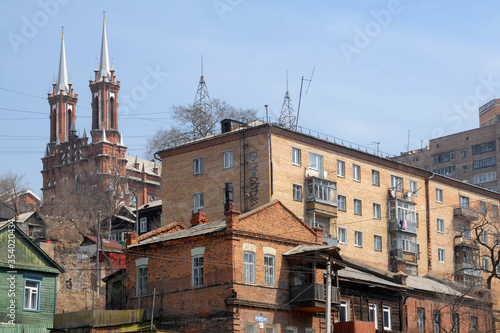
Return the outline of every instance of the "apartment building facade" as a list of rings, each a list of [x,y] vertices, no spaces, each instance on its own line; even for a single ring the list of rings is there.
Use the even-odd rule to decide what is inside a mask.
[[[311,227],[322,227],[325,231],[324,243],[340,247],[342,253],[376,267],[396,272],[402,270],[413,276],[422,276],[428,273],[435,273],[468,285],[477,283],[488,275],[487,270],[481,270],[482,253],[470,237],[471,226],[481,217],[477,213],[480,207],[487,206],[489,217],[496,220],[500,197],[498,193],[438,174],[312,136],[262,122],[248,127],[222,126],[222,133],[158,152],[162,160],[163,219],[190,224],[184,217],[192,210],[203,210],[209,219],[223,218],[224,185],[227,181],[234,185],[234,202],[238,210],[245,212],[260,204],[278,199]],[[498,282],[492,284],[492,297],[497,298]]]

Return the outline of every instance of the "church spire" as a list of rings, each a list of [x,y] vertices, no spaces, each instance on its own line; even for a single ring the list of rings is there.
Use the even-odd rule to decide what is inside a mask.
[[[110,64],[109,59],[107,39],[105,20],[105,13],[103,13],[103,27],[102,38],[101,51],[99,69],[99,75],[98,80],[101,81],[105,76],[107,81],[111,80]]]
[[[56,93],[59,94],[62,90],[64,95],[69,93],[68,78],[66,60],[65,49],[64,34],[64,30],[62,30],[62,35],[61,46],[60,55],[59,70],[57,84]],[[64,27],[61,28],[64,29]]]

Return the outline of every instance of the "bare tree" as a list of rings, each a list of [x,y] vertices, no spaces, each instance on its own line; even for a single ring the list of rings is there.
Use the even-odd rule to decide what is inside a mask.
[[[212,110],[209,114],[191,104],[184,106],[174,106],[173,109],[174,114],[173,118],[178,124],[173,126],[169,129],[159,129],[147,143],[146,148],[148,157],[151,157],[156,152],[176,145],[182,142],[191,140],[213,134],[218,131],[217,127],[221,120],[227,118],[244,122],[250,122],[257,119],[257,111],[249,109],[239,109],[229,105],[225,102],[218,99],[212,99],[210,105]]]
[[[0,217],[11,218],[15,216],[28,211],[34,208],[29,206],[21,194],[26,191],[28,186],[24,179],[25,175],[20,175],[10,171],[6,175],[0,176]]]

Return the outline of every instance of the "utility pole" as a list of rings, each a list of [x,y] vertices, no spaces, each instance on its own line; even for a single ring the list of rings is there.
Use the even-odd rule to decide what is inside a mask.
[[[331,264],[330,257],[328,257],[327,260],[327,264],[326,275],[327,273],[326,282],[326,289],[327,287],[326,296],[326,308],[325,312],[326,322],[326,333],[331,333]]]
[[[97,232],[96,251],[96,284],[97,296],[99,296],[99,286],[100,276],[99,257],[100,238],[101,218],[101,211],[98,211],[98,219]]]

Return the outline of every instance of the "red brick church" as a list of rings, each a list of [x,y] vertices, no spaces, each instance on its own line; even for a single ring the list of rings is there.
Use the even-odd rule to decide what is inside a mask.
[[[64,32],[62,37],[58,77],[48,98],[50,109],[50,141],[47,145],[45,155],[42,159],[43,192],[43,213],[52,215],[55,199],[66,194],[68,189],[78,191],[88,178],[92,178],[94,182],[100,183],[121,194],[121,203],[133,207],[161,198],[160,186],[161,166],[156,162],[126,155],[127,147],[124,145],[118,119],[120,80],[116,81],[114,69],[110,65],[105,21],[103,23],[101,51],[99,67],[94,70],[95,78],[88,83],[92,94],[92,124],[89,138],[84,130],[80,138],[77,134],[76,127],[78,94],[75,94],[71,83],[68,79],[64,38]]]

